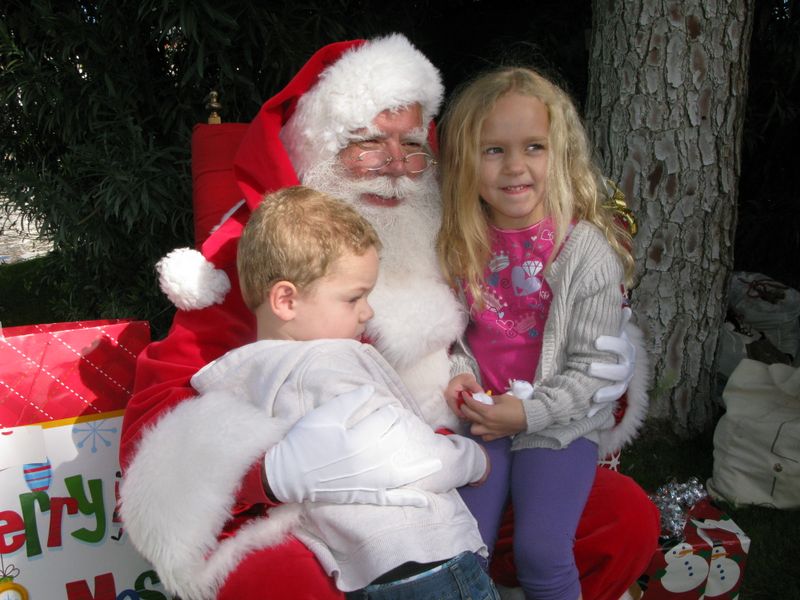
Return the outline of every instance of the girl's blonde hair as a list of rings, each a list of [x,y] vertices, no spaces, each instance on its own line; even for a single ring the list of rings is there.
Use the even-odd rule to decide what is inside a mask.
[[[266,298],[273,285],[279,281],[290,281],[301,291],[308,291],[316,281],[328,274],[331,264],[348,252],[362,256],[371,246],[380,251],[381,243],[372,225],[350,205],[321,192],[302,186],[293,186],[267,195],[248,220],[239,241],[237,253],[237,267],[242,296],[249,309],[255,310]]]
[[[539,99],[547,108],[549,120],[547,190],[544,210],[553,220],[555,228],[555,248],[562,243],[572,219],[588,220],[600,228],[621,260],[625,271],[626,285],[630,284],[633,271],[630,234],[616,221],[612,212],[602,207],[603,195],[601,174],[592,161],[589,143],[580,117],[572,101],[563,90],[532,69],[519,67],[498,69],[479,76],[459,89],[445,111],[440,130],[443,218],[437,241],[437,250],[443,271],[450,284],[455,287],[460,279],[465,283],[476,302],[481,305],[480,284],[490,257],[490,244],[488,226],[489,208],[479,195],[480,136],[483,124],[499,99],[511,93]]]

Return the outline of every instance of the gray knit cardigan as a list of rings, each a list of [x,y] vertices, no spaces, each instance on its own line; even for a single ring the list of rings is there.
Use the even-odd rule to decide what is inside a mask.
[[[615,450],[634,437],[645,416],[647,404],[648,363],[638,330],[633,335],[633,344],[637,345],[636,374],[628,389],[628,419],[622,432],[613,417],[614,403],[596,404],[592,399],[595,392],[610,382],[587,374],[591,362],[617,362],[616,355],[596,350],[594,341],[601,335],[620,336],[623,270],[620,260],[600,230],[589,222],[579,221],[545,275],[553,296],[543,335],[542,350],[535,377],[532,397],[523,400],[528,429],[514,436],[512,448],[562,448],[581,436],[598,443],[601,457]],[[463,339],[454,347],[451,363],[451,375],[466,372],[479,373],[474,358]]]

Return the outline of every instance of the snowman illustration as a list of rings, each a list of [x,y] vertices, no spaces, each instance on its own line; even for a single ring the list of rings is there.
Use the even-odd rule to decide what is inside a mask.
[[[723,530],[735,534],[742,548],[746,553],[749,549],[750,540],[733,520],[719,520],[707,519],[703,521],[699,521],[692,519],[693,524],[697,527],[697,533],[712,549],[711,561],[707,585],[705,591],[706,597],[715,597],[726,593],[733,589],[741,577],[741,569],[738,563],[734,559],[730,558],[724,546],[721,545],[708,534],[714,529]]]
[[[712,553],[708,580],[705,591],[706,597],[714,597],[719,596],[728,592],[733,588],[740,579],[741,571],[738,563],[729,557],[723,546],[714,546]]]
[[[699,586],[706,580],[709,570],[709,565],[703,557],[695,554],[691,545],[683,541],[674,547],[665,555],[666,564],[666,571],[660,582],[666,591],[676,593],[687,592]]]

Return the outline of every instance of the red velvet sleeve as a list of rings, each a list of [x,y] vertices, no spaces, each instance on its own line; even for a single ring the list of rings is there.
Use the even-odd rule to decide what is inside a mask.
[[[237,503],[250,505],[255,504],[263,504],[272,507],[281,504],[270,499],[265,490],[263,481],[264,469],[264,460],[260,459],[253,464],[245,476],[237,493]]]

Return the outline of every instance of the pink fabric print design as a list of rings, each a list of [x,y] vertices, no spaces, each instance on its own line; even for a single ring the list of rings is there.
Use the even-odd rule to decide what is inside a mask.
[[[487,278],[487,282],[489,286],[494,287],[498,285],[500,276],[499,274],[509,266],[510,261],[508,255],[502,250],[498,253],[493,254],[488,266],[489,272]]]
[[[494,254],[489,262],[489,270],[493,273],[498,273],[500,272],[509,266],[509,257],[505,252],[501,250],[498,254]]]
[[[515,337],[518,332],[513,319],[505,318],[508,304],[502,301],[500,297],[496,295],[492,289],[482,288],[482,297],[487,308],[481,314],[481,319],[485,321],[492,322],[505,333],[505,335],[511,338]]]
[[[511,279],[515,296],[526,296],[539,291],[542,286],[542,279],[537,276],[543,270],[543,263],[538,260],[529,260],[522,263],[522,265],[513,267],[511,274]]]
[[[537,337],[538,332],[535,327],[540,319],[535,313],[527,313],[518,320],[515,326],[515,330],[520,334],[524,334],[530,332],[531,337]]]

